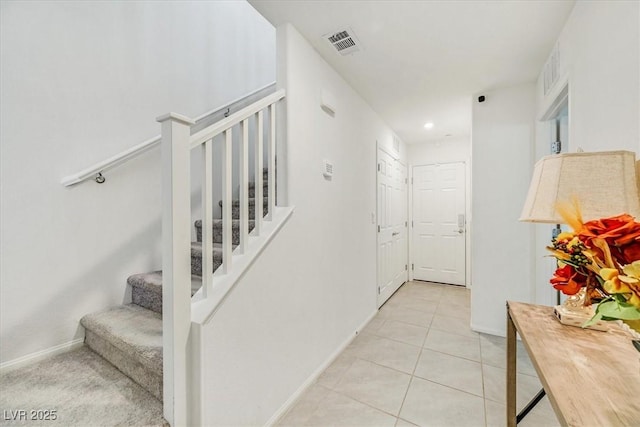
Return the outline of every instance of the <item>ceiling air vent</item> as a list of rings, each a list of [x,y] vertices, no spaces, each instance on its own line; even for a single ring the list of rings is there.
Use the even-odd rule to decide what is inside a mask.
[[[327,34],[323,36],[341,55],[346,55],[351,54],[360,50],[359,42],[357,38],[351,29],[345,29],[333,33]]]

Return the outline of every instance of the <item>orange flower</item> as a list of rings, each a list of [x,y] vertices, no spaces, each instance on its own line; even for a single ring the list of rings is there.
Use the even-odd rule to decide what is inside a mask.
[[[585,284],[587,277],[579,273],[572,266],[567,264],[563,267],[558,267],[550,281],[554,288],[562,292],[567,295],[575,295]]]
[[[611,256],[620,264],[627,264],[640,259],[640,223],[636,222],[633,216],[626,214],[585,222],[578,233],[579,237],[588,247],[593,247],[592,242],[594,238],[604,239],[611,249]]]
[[[578,233],[584,240],[589,241],[596,236],[606,240],[608,244],[616,246],[622,246],[632,242],[640,237],[640,223],[636,222],[633,216],[627,214],[623,214],[617,216],[589,221],[583,224],[583,228]]]

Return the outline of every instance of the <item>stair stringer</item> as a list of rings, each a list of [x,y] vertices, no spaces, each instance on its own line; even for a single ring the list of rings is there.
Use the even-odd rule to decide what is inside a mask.
[[[264,221],[260,236],[249,235],[249,244],[244,254],[233,253],[232,271],[224,275],[221,269],[216,270],[213,275],[213,289],[205,300],[201,289],[192,297],[191,314],[191,327],[189,337],[189,355],[188,359],[190,384],[188,388],[190,407],[190,425],[204,425],[205,418],[203,411],[207,394],[206,385],[203,380],[206,363],[202,338],[202,329],[213,320],[215,314],[234,287],[287,222],[295,210],[295,206],[287,207],[280,207],[276,206],[271,220]]]

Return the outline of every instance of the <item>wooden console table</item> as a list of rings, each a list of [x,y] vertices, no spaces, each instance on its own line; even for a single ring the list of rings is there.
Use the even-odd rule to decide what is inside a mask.
[[[559,421],[562,426],[640,426],[640,353],[632,345],[630,335],[613,323],[609,331],[604,332],[563,325],[556,320],[550,307],[507,301],[507,427],[516,427],[516,332],[519,333]]]

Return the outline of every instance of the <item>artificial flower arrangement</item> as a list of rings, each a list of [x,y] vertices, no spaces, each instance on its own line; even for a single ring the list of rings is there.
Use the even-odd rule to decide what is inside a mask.
[[[568,295],[574,295],[584,289],[585,293],[584,306],[597,303],[594,316],[582,326],[589,326],[601,320],[621,320],[640,333],[640,224],[633,216],[626,214],[586,222],[582,220],[579,209],[576,204],[572,209],[566,206],[557,208],[565,221],[573,228],[573,232],[561,232],[553,241],[549,249],[557,260],[558,267],[550,281],[554,288]]]

